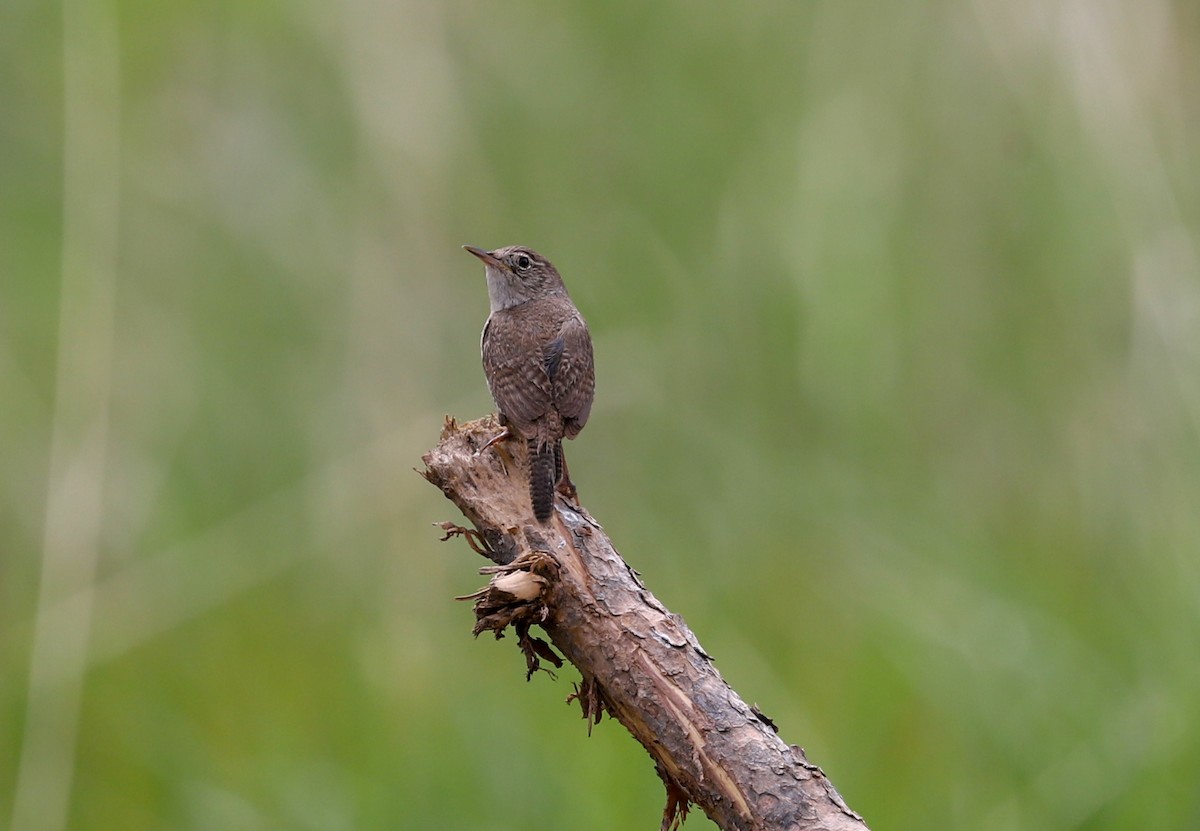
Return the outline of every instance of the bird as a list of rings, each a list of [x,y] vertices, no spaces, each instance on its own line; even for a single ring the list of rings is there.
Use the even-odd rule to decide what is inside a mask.
[[[517,245],[488,250],[468,245],[463,248],[484,262],[490,309],[481,337],[482,362],[487,384],[504,430],[485,444],[481,451],[502,440],[516,437],[527,441],[530,463],[529,493],[534,517],[542,525],[552,517],[555,489],[574,499],[576,493],[562,453],[562,439],[574,439],[587,423],[593,401],[595,384],[593,348],[587,324],[568,294],[560,274],[548,259],[530,248]]]

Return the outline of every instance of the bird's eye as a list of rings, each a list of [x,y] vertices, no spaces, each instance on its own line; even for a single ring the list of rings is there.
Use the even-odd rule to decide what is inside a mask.
[[[530,268],[532,264],[532,260],[526,255],[522,254],[517,257],[516,262],[517,268],[520,270],[526,270]]]

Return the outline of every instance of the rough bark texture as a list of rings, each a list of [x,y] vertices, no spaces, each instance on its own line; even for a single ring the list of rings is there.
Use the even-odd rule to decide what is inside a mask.
[[[866,823],[848,807],[821,770],[807,760],[802,749],[780,739],[770,721],[748,705],[725,683],[685,622],[662,606],[615,550],[600,525],[581,508],[557,497],[554,515],[546,526],[534,521],[528,495],[528,457],[522,441],[475,452],[502,429],[491,417],[459,426],[448,418],[439,445],[424,456],[424,476],[458,506],[477,531],[443,523],[448,535],[465,534],[472,547],[498,564],[482,570],[495,575],[489,586],[475,593],[476,633],[514,628],[532,673],[543,660],[560,663],[548,645],[528,632],[532,625],[541,625],[555,646],[579,671],[584,681],[575,694],[587,718],[597,722],[605,711],[620,721],[650,754],[668,790],[663,829],[681,822],[689,802],[700,806],[721,829],[852,829],[862,831]]]

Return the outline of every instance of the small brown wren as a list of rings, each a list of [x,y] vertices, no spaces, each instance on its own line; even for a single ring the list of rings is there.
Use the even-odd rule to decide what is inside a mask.
[[[505,431],[488,442],[487,446],[514,435],[527,441],[530,460],[530,496],[535,519],[544,525],[552,517],[555,488],[574,498],[574,494],[562,450],[562,438],[574,439],[586,424],[594,397],[594,368],[592,344],[586,323],[569,296],[559,272],[545,257],[526,247],[512,246],[486,251],[471,245],[463,248],[483,261],[491,309],[481,339],[482,362],[487,383]]]

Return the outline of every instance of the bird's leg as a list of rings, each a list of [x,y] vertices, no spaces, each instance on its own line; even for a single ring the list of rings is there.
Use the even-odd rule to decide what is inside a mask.
[[[570,478],[561,441],[555,443],[555,475],[558,492],[574,502],[578,501],[577,491]]]
[[[505,426],[502,431],[490,439],[481,447],[476,451],[475,455],[479,455],[500,442],[509,439],[514,435],[511,431],[509,427]]]
[[[506,476],[508,473],[508,465],[513,461],[511,456],[502,443],[517,436],[502,418],[501,423],[503,427],[501,432],[491,438],[475,452],[475,456],[479,456],[485,451],[494,446],[500,459],[501,466]]]

